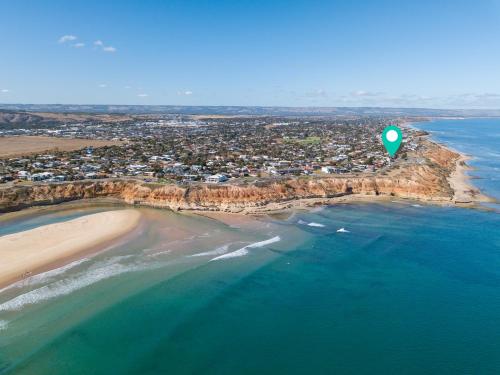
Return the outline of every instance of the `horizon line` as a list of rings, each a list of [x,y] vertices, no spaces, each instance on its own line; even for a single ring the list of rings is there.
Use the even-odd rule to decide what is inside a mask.
[[[0,103],[0,109],[4,106],[114,106],[129,107],[133,106],[140,107],[182,107],[186,108],[193,107],[228,108],[275,108],[298,109],[344,109],[348,108],[359,109],[392,109],[415,110],[431,110],[454,111],[462,111],[466,110],[479,111],[500,111],[500,108],[481,108],[459,107],[448,108],[438,107],[408,107],[386,106],[314,106],[298,106],[276,105],[225,105],[221,104],[217,105],[191,104],[188,105],[184,104],[108,104],[88,104],[66,103]]]

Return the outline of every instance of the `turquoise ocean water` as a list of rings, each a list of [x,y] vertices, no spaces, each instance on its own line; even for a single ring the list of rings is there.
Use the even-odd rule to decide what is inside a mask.
[[[141,208],[150,224],[141,229],[141,234],[99,255],[0,292],[0,374],[399,374],[500,374],[500,214],[494,210],[476,210],[451,207],[432,207],[404,201],[385,204],[338,205],[308,212],[297,213],[286,220],[263,221],[251,226],[228,226],[209,219]],[[493,139],[500,131],[500,120],[440,121],[417,126],[438,132],[434,135],[457,149],[475,155],[473,175],[483,178],[474,181],[491,195],[500,196],[498,184],[500,161],[484,157],[488,153],[500,153],[499,142]],[[105,206],[52,211],[2,224],[0,235],[109,208]],[[168,229],[175,225],[182,229],[183,241]]]

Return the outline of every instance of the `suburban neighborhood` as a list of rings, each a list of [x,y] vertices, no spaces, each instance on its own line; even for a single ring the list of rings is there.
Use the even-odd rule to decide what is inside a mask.
[[[130,121],[110,123],[89,122],[75,123],[55,123],[51,126],[33,127],[0,128],[0,136],[47,136],[63,139],[109,140],[116,143],[105,147],[86,147],[71,151],[53,150],[49,152],[21,155],[0,159],[0,182],[56,182],[110,178],[138,178],[148,181],[186,184],[200,182],[216,184],[243,178],[278,178],[282,176],[318,176],[322,175],[372,173],[389,166],[394,162],[385,152],[380,137],[383,128],[398,119],[367,117],[351,119],[333,119],[258,117],[235,118],[231,117],[195,119],[189,116],[171,115],[161,115],[138,121]],[[418,131],[405,127],[403,145],[398,158],[405,159],[407,152],[415,151],[419,146]]]

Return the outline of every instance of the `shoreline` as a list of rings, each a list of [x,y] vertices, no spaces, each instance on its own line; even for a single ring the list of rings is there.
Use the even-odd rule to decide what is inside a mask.
[[[469,180],[473,179],[466,173],[474,168],[468,165],[467,162],[474,159],[474,157],[466,154],[448,145],[433,138],[431,133],[415,125],[422,121],[406,121],[400,125],[403,126],[407,126],[417,130],[424,131],[428,134],[426,137],[428,141],[442,148],[450,151],[458,155],[455,164],[454,170],[451,171],[447,179],[453,192],[453,204],[460,206],[465,206],[476,208],[480,208],[479,203],[495,203],[497,200],[484,194]],[[425,121],[431,121],[436,118],[430,117]],[[456,118],[460,120],[465,118]]]
[[[141,214],[135,209],[120,209],[115,211],[106,211],[88,215],[61,223],[51,224],[25,231],[0,236],[0,289],[34,274],[50,270],[112,246],[118,239],[123,240],[130,232],[138,227]],[[275,215],[288,215],[297,210],[309,210],[315,207],[339,204],[372,203],[418,203],[441,206],[487,209],[478,203],[497,201],[484,195],[469,182],[471,178],[466,172],[472,169],[466,163],[471,157],[433,140],[425,139],[429,146],[426,151],[438,153],[443,150],[452,155],[454,159],[445,161],[447,166],[445,179],[452,191],[452,197],[412,196],[366,193],[337,194],[329,197],[294,197],[242,207],[232,208],[228,205],[202,207],[198,206],[174,209],[170,206],[145,202],[128,202],[117,197],[107,196],[66,201],[60,204],[62,209],[70,209],[83,203],[91,205],[143,206],[166,209],[189,215],[197,215],[218,221],[229,226],[244,227],[252,224],[253,219]],[[7,221],[35,213],[42,213],[56,205],[32,205],[24,209],[1,216],[0,221]],[[34,257],[19,263],[5,256],[5,252],[22,249],[22,256]],[[68,241],[68,231],[73,231],[80,221],[86,221],[89,225],[80,227]],[[96,233],[100,233],[94,238],[87,238],[86,233]],[[52,236],[44,237],[41,233],[53,230]],[[54,254],[44,253],[52,248],[57,248]],[[443,160],[443,154],[434,160]],[[40,249],[40,244],[46,245]]]
[[[496,201],[494,198],[482,194],[481,191],[470,182],[471,178],[466,172],[474,169],[466,163],[474,157],[455,151],[460,155],[456,162],[455,170],[452,172],[448,178],[449,183],[454,192],[453,200],[455,204],[492,203]]]
[[[277,180],[270,180],[248,185],[235,183],[212,186],[205,184],[186,186],[170,184],[163,185],[127,179],[84,181],[0,188],[0,212],[23,212],[35,207],[39,208],[77,201],[102,201],[135,206],[144,206],[196,213],[210,212],[258,215],[278,212],[291,209],[305,209],[316,206],[343,203],[386,201],[400,199],[435,205],[456,205],[462,207],[477,207],[481,204],[498,201],[481,193],[470,181],[471,177],[466,172],[472,169],[466,163],[471,157],[434,140],[428,135],[424,135],[421,150],[413,155],[414,160],[411,164],[400,159],[392,169],[373,174],[311,177],[305,178],[300,177]],[[425,160],[423,164],[417,158]],[[410,126],[405,123],[400,126]]]
[[[78,218],[63,222],[45,225],[32,229],[5,235],[0,237],[0,289],[38,273],[52,269],[88,255],[112,246],[115,241],[124,238],[140,225],[141,215],[137,210],[129,209],[108,211],[83,216]]]

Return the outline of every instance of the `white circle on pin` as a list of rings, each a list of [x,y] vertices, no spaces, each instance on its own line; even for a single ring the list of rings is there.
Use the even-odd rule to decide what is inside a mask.
[[[394,130],[389,130],[386,134],[386,139],[390,142],[395,142],[398,138],[398,133]]]

